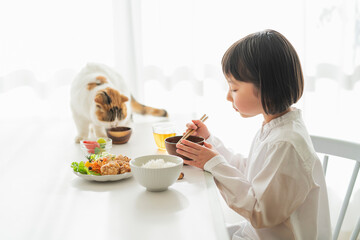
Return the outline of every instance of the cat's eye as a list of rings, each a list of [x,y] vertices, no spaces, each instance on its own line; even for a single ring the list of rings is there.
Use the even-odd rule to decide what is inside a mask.
[[[96,104],[96,108],[99,109],[101,109],[101,106],[98,104]]]

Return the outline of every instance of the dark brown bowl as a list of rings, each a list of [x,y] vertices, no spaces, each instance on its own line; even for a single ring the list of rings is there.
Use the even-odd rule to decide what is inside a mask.
[[[192,160],[176,152],[177,147],[176,146],[177,142],[181,139],[182,136],[172,136],[174,137],[169,137],[165,139],[165,146],[168,153],[168,154],[173,155],[179,156],[185,160]],[[186,139],[188,140],[195,143],[202,145],[204,144],[204,138],[196,136],[190,136]]]
[[[114,128],[106,129],[107,136],[112,139],[112,143],[115,144],[123,144],[128,142],[132,133],[132,129],[129,127],[118,127]]]

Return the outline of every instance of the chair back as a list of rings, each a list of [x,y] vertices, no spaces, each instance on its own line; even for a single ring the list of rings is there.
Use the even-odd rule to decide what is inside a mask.
[[[354,161],[354,166],[352,174],[346,193],[344,200],[342,204],[339,216],[337,220],[333,234],[333,240],[337,240],[341,229],[348,206],[350,199],[358,174],[360,166],[360,144],[352,142],[345,141],[312,135],[311,138],[314,148],[316,152],[324,154],[323,164],[324,176],[326,173],[328,162],[330,156],[335,156],[345,158]],[[359,234],[360,230],[360,215],[354,230],[351,235],[351,240],[355,240]]]

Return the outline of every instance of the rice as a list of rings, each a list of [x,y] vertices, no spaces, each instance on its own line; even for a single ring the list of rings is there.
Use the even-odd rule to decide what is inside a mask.
[[[166,162],[162,159],[152,159],[146,163],[141,166],[144,168],[164,168],[171,167],[176,165],[176,163],[170,162]]]

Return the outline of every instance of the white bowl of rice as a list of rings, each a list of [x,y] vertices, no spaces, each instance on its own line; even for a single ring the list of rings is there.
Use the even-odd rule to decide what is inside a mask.
[[[183,165],[183,159],[177,156],[171,155],[148,155],[131,159],[130,164],[131,170],[135,179],[136,179],[138,183],[144,187],[149,191],[164,191],[175,182],[178,178],[181,172]]]

